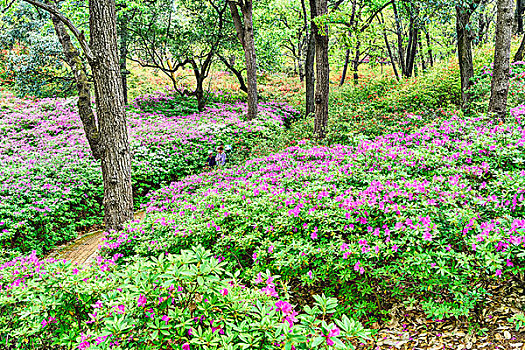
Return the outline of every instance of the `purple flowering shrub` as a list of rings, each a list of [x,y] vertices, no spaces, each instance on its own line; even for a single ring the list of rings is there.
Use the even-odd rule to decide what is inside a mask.
[[[59,99],[23,100],[4,93],[0,97],[0,220],[0,247],[25,252],[35,249],[39,254],[47,252],[57,244],[68,241],[76,236],[77,232],[102,222],[102,182],[99,164],[92,158],[76,109],[74,99]],[[253,147],[260,142],[268,142],[283,129],[283,120],[295,113],[291,108],[278,104],[261,105],[259,119],[250,122],[243,120],[242,114],[247,110],[244,104],[214,106],[202,113],[179,116],[166,116],[160,113],[132,109],[128,114],[128,123],[133,155],[133,186],[136,203],[142,203],[148,192],[170,182],[199,171],[204,167],[209,150],[221,143],[233,145],[229,160],[234,165],[250,155]]]
[[[162,252],[174,253],[200,243],[228,261],[230,267],[242,268],[243,275],[250,279],[267,269],[295,287],[295,293],[312,288],[340,298],[356,314],[355,304],[365,301],[378,308],[383,294],[394,295],[401,299],[417,297],[430,317],[466,316],[484,297],[491,281],[507,278],[525,269],[525,127],[512,121],[498,126],[477,118],[452,118],[425,126],[414,132],[389,134],[370,139],[360,136],[349,138],[347,146],[309,147],[306,142],[267,157],[249,160],[244,165],[188,177],[156,192],[146,206],[147,218],[140,223],[132,223],[122,232],[108,234],[103,248],[106,254],[155,256]]]
[[[226,262],[200,247],[184,250],[178,255],[163,255],[149,259],[141,258],[125,263],[116,263],[120,256],[116,255],[108,260],[100,259],[90,267],[76,267],[65,261],[39,260],[35,253],[29,256],[15,259],[0,266],[0,346],[4,349],[163,349],[236,349],[241,348],[288,349],[309,349],[350,348],[352,342],[367,338],[369,333],[361,324],[346,317],[335,319],[331,317],[337,306],[337,299],[316,295],[313,307],[306,307],[301,314],[288,300],[285,286],[276,276],[260,272],[250,287],[245,286],[237,273],[231,274],[226,271]]]

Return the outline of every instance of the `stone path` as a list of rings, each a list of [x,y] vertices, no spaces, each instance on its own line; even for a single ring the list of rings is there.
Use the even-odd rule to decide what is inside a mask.
[[[71,260],[74,263],[81,265],[88,265],[95,259],[98,253],[100,245],[104,236],[103,230],[97,230],[86,234],[79,237],[75,240],[63,246],[54,249],[47,257],[50,258]],[[134,214],[134,220],[142,220],[145,216],[145,211],[139,211]]]

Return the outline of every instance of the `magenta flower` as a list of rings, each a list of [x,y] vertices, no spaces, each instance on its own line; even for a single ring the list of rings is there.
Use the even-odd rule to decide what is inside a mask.
[[[165,322],[166,326],[167,325],[170,319],[167,315],[163,315],[161,319],[161,320]]]
[[[142,307],[146,305],[147,301],[146,297],[145,296],[141,294],[138,299],[137,302],[138,307]]]
[[[228,289],[225,288],[220,291],[221,295],[226,296],[228,295]]]
[[[190,350],[190,344],[188,343],[184,343],[182,346],[182,350]]]

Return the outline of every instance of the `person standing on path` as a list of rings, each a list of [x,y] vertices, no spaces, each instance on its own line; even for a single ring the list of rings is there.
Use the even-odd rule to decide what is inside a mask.
[[[225,165],[226,159],[226,155],[224,152],[224,148],[223,146],[219,146],[217,149],[217,151],[216,162],[219,167],[223,167]]]

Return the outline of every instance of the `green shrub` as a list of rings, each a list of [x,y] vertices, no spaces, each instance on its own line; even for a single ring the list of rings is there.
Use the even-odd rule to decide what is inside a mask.
[[[276,276],[261,274],[251,287],[244,286],[238,275],[225,272],[225,264],[200,247],[177,254],[148,259],[138,259],[123,265],[116,265],[117,256],[105,261],[101,259],[90,268],[78,268],[62,261],[40,261],[35,254],[0,265],[0,346],[4,349],[183,349],[244,349],[248,348],[273,349],[329,349],[332,344],[341,349],[347,349],[358,339],[368,338],[369,332],[358,323],[346,317],[334,320],[330,318],[337,306],[336,299],[316,295],[314,307],[306,307],[303,314],[298,314],[292,305],[287,302],[285,287]]]

